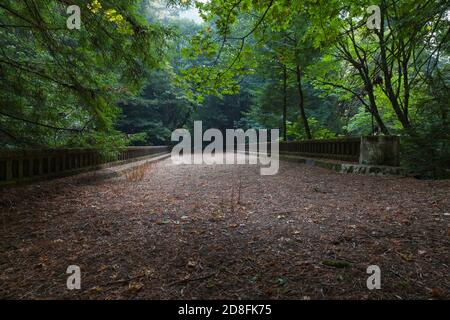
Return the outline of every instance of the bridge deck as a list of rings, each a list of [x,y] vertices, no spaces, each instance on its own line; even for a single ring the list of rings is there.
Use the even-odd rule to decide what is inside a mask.
[[[0,193],[1,226],[0,275],[0,298],[187,298],[380,298],[427,298],[448,293],[449,283],[448,273],[450,181],[434,182],[420,181],[410,178],[345,175],[321,168],[281,161],[280,173],[275,176],[260,176],[259,167],[250,165],[214,166],[173,165],[169,159],[150,166],[142,181],[133,181],[125,176],[106,180],[98,179],[93,175],[73,177],[12,189]],[[80,265],[82,274],[82,291],[67,291],[66,286],[66,270],[69,265]],[[366,288],[367,266],[380,265],[382,272],[382,290],[370,291]]]

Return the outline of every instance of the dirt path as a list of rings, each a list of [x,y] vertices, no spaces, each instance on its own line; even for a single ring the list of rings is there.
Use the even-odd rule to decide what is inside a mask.
[[[125,177],[99,181],[89,176],[68,178],[0,192],[0,298],[89,298],[94,299],[135,298],[180,299],[203,298],[313,299],[334,298],[376,299],[381,298],[449,298],[449,265],[450,181],[420,181],[408,178],[343,175],[324,169],[282,161],[278,176],[260,176],[258,166],[175,166],[167,159],[154,165],[140,182],[129,182]],[[77,291],[66,290],[66,270],[69,265],[80,265],[82,274],[82,289]],[[368,265],[379,265],[382,273],[382,290],[369,291],[366,286]],[[331,265],[340,260],[339,268]]]

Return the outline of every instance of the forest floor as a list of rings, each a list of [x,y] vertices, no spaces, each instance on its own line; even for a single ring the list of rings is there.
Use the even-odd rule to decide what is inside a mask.
[[[281,161],[280,173],[274,176],[261,176],[258,166],[245,165],[225,166],[173,165],[169,159],[150,166],[142,179],[131,176],[104,180],[90,174],[9,189],[0,193],[0,298],[47,299],[321,299],[448,299],[450,287],[450,214],[450,181],[424,181],[399,177],[375,177],[339,174],[325,169]],[[81,267],[81,290],[66,290],[67,269],[70,264]],[[376,264],[381,268],[381,290],[367,290],[367,267]]]

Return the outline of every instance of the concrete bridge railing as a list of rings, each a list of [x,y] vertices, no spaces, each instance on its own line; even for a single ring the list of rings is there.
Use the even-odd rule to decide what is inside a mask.
[[[389,166],[400,166],[400,138],[397,136],[369,136],[365,137],[355,137],[320,140],[311,140],[292,142],[280,142],[280,154],[291,154],[313,158],[319,158],[342,161],[366,165]]]
[[[104,155],[93,149],[57,149],[35,150],[0,150],[0,186],[30,181],[41,180],[68,175],[104,167],[111,163],[125,163],[149,156],[162,154],[170,152],[170,146],[153,146],[151,147],[128,147],[117,153]],[[398,167],[400,162],[400,139],[396,136],[373,136],[369,137],[355,137],[321,140],[312,140],[293,142],[280,142],[280,154],[296,155],[309,158],[321,158],[365,165]]]
[[[170,151],[170,147],[164,146],[153,146],[149,147],[128,147],[117,153],[113,153],[108,155],[100,154],[97,150],[91,149],[54,149],[32,150],[0,150],[0,186],[30,181],[41,180],[49,178],[59,177],[99,168],[107,164],[116,162],[123,163],[135,160],[144,157],[166,153]]]

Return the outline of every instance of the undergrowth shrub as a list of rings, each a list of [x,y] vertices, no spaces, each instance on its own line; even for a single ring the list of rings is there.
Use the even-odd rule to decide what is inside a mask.
[[[402,163],[405,168],[419,178],[428,179],[446,179],[450,178],[450,128],[440,123],[430,123],[432,124],[423,125],[407,132],[402,137]]]

